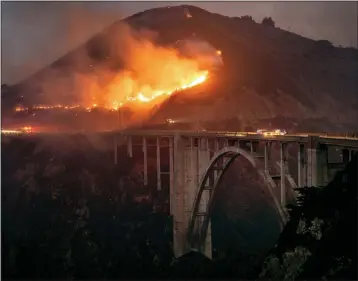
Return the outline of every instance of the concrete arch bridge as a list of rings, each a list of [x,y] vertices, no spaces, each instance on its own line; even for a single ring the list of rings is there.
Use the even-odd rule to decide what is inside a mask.
[[[118,148],[120,144],[126,143],[128,156],[133,156],[133,149],[140,149],[143,156],[143,184],[148,184],[148,147],[155,147],[156,153],[156,172],[157,188],[161,190],[163,177],[169,175],[170,207],[173,218],[173,235],[174,253],[178,257],[193,249],[201,252],[210,258],[212,254],[211,243],[211,228],[210,221],[216,192],[226,170],[237,157],[245,157],[257,171],[267,187],[278,215],[284,225],[287,219],[287,213],[285,209],[287,198],[294,196],[293,189],[297,187],[310,186],[321,186],[327,184],[334,176],[337,171],[344,168],[358,148],[358,139],[353,138],[301,135],[267,136],[235,132],[215,132],[167,131],[144,131],[125,131],[111,132],[114,136],[114,163],[118,163]],[[161,154],[163,149],[168,149],[169,171],[163,171]],[[295,171],[290,171],[288,159],[292,156],[293,150],[295,154]],[[275,148],[279,153],[272,153]]]

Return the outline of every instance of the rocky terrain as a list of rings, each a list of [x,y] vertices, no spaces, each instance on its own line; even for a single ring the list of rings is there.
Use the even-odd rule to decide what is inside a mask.
[[[124,21],[134,28],[140,30],[148,30],[155,35],[155,43],[165,46],[182,39],[193,38],[204,40],[222,51],[224,66],[204,84],[174,96],[159,108],[152,120],[161,121],[166,118],[183,118],[194,121],[216,122],[215,127],[227,128],[227,121],[237,125],[231,127],[255,127],[262,125],[283,126],[292,131],[351,131],[357,129],[357,116],[358,101],[357,97],[358,53],[357,49],[336,47],[326,40],[314,41],[271,25],[254,22],[250,17],[232,18],[209,12],[194,6],[179,6],[154,9],[135,14]],[[70,79],[63,78],[65,73],[68,77],[80,73],[85,74],[91,73],[96,69],[119,69],[123,63],[111,56],[111,39],[120,35],[119,21],[94,37],[86,43],[19,84],[6,88],[6,96],[2,88],[3,106],[16,103],[16,97],[23,96],[23,100],[39,101],[42,97],[34,95],[46,82],[47,77],[56,72],[61,78],[61,84],[70,83]],[[103,84],[111,78],[103,77]],[[63,99],[69,98],[63,94]]]

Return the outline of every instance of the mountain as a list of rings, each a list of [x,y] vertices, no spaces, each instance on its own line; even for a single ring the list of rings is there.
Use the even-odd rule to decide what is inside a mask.
[[[257,23],[247,17],[229,17],[212,13],[194,6],[185,6],[167,7],[148,10],[127,18],[123,21],[137,30],[150,30],[156,33],[155,42],[161,45],[173,44],[175,41],[194,37],[206,41],[221,51],[224,65],[220,71],[203,84],[175,96],[162,105],[151,120],[156,121],[168,118],[207,122],[216,121],[216,126],[224,128],[226,120],[234,120],[235,127],[249,126],[253,127],[270,125],[277,126],[285,126],[286,129],[299,131],[340,131],[357,130],[358,104],[357,94],[358,84],[358,49],[336,47],[326,40],[315,41],[270,25]],[[120,31],[121,21],[114,24],[79,47],[24,81],[12,87],[13,91],[41,101],[41,96],[35,98],[35,94],[53,73],[69,77],[74,73],[92,73],[97,69],[119,69],[124,65],[121,60],[111,59],[111,41]],[[56,96],[67,100],[67,94],[62,92]],[[110,81],[111,77],[105,77],[101,80],[104,85]],[[57,82],[62,85],[70,80]]]

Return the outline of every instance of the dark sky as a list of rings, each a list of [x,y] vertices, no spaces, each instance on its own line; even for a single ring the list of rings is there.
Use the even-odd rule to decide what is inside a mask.
[[[116,20],[147,9],[164,6],[188,4],[198,6],[212,12],[230,16],[252,15],[255,20],[260,20],[265,16],[270,16],[276,21],[276,25],[280,27],[313,39],[328,39],[336,45],[351,46],[357,46],[357,2],[148,2],[141,2],[1,2],[2,21],[1,26],[1,46],[2,50],[1,58],[2,68],[1,77],[2,83],[15,83],[47,64],[52,62],[90,37]]]

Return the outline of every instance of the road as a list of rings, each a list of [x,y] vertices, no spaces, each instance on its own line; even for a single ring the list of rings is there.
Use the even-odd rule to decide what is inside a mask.
[[[325,134],[301,133],[293,133],[282,135],[264,135],[253,132],[238,132],[216,131],[204,131],[206,130],[199,131],[177,130],[123,130],[121,131],[109,131],[97,132],[81,133],[85,135],[95,135],[102,134],[107,135],[115,133],[118,133],[125,136],[158,136],[167,137],[177,135],[192,137],[219,137],[231,139],[264,140],[269,140],[287,142],[294,142],[307,143],[309,138],[310,137],[314,136],[319,138],[319,142],[324,144],[342,146],[353,148],[358,148],[358,137],[333,136]],[[15,136],[42,136],[44,137],[49,136],[53,137],[57,135],[73,135],[77,133],[47,133],[43,132],[35,133],[28,133],[22,132],[14,133],[13,131],[7,133],[4,129],[1,135],[14,137]]]
[[[358,148],[358,137],[330,136],[326,134],[299,133],[295,134],[275,135],[265,135],[259,134],[255,132],[236,132],[214,131],[198,131],[170,130],[172,131],[164,130],[126,130],[122,131],[116,131],[122,135],[139,136],[158,136],[167,137],[175,135],[178,135],[190,137],[223,137],[231,139],[265,140],[269,139],[274,141],[307,143],[309,138],[314,136],[319,138],[319,142],[323,144],[332,145],[343,146],[353,148]],[[113,134],[113,131],[109,132]]]

